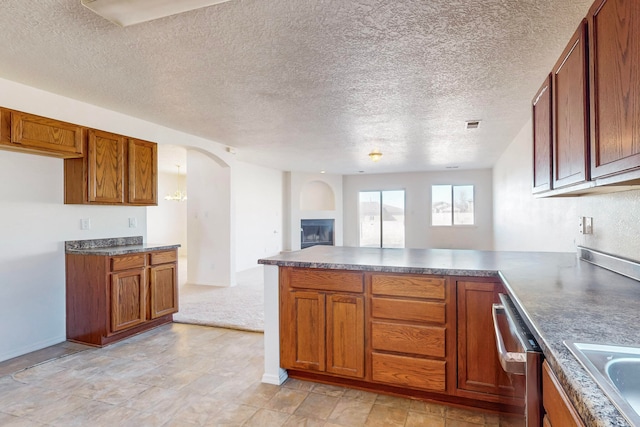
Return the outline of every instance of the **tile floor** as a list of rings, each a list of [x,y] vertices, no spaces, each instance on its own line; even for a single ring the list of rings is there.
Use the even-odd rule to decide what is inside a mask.
[[[523,426],[522,419],[501,416],[371,393],[289,379],[282,387],[260,383],[263,367],[263,334],[181,324],[164,326],[102,349],[90,349],[63,356],[11,374],[0,374],[0,426],[161,426],[165,427],[184,426],[413,426],[475,427],[480,426]]]

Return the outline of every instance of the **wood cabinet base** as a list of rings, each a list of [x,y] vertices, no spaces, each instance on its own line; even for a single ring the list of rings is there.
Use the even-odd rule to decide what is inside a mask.
[[[126,330],[115,335],[107,336],[101,336],[87,337],[83,336],[73,337],[69,336],[66,340],[96,347],[103,347],[115,342],[147,331],[154,328],[173,322],[173,314],[167,315]]]
[[[509,404],[489,402],[430,392],[382,384],[378,384],[360,380],[350,379],[289,369],[287,372],[289,378],[304,380],[347,387],[370,392],[407,398],[417,400],[439,403],[467,408],[479,409],[492,412],[523,415],[523,408],[520,406],[514,406]]]
[[[66,254],[66,333],[69,340],[100,347],[164,324],[172,322],[174,313],[178,312],[177,275],[177,249],[156,252],[145,252],[113,256],[103,255]]]

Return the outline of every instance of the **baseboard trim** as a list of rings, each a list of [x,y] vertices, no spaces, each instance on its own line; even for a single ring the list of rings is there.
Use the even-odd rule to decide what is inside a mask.
[[[288,374],[286,370],[282,369],[280,369],[279,375],[269,374],[265,373],[262,378],[262,382],[264,383],[276,385],[280,385],[284,383],[288,378]]]

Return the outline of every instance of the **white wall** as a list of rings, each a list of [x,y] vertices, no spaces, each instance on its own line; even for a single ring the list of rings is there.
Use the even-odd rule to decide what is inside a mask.
[[[187,255],[187,201],[180,202],[167,200],[164,200],[164,196],[175,193],[179,181],[182,190],[186,190],[186,177],[182,173],[179,177],[177,173],[158,172],[158,206],[147,207],[147,238],[150,243],[171,244],[180,244],[179,252],[179,256],[184,257]]]
[[[532,170],[532,125],[530,120],[523,128],[501,157],[494,168],[494,181],[495,250],[556,251],[574,252],[577,244],[634,259],[640,259],[640,191],[636,190],[617,193],[555,198],[534,198],[531,194]],[[581,235],[578,230],[578,219],[581,215],[593,217],[594,234],[590,235]]]
[[[236,206],[236,270],[241,271],[257,266],[257,259],[278,254],[282,249],[283,237],[283,172],[241,162],[236,162],[233,175]]]
[[[141,235],[146,239],[147,207],[128,207],[63,205],[63,160],[0,150],[0,326],[0,361],[45,347],[65,340],[65,299],[64,241],[71,240]],[[6,80],[0,78],[0,106],[164,144],[178,144],[210,151],[232,163],[234,158],[226,152],[223,145],[109,110]],[[92,230],[80,231],[80,218],[91,218]],[[137,217],[138,228],[133,229],[128,227],[128,217]]]
[[[492,205],[492,179],[491,170],[473,170],[467,171],[421,172],[412,173],[361,175],[348,175],[343,177],[344,207],[344,246],[359,246],[358,195],[360,191],[387,190],[405,190],[405,248],[449,248],[491,250],[493,246]],[[475,185],[475,214],[476,226],[435,227],[431,226],[430,189],[434,184],[454,184],[458,185],[471,184]]]
[[[65,320],[65,270],[64,241],[121,236],[145,235],[146,223],[145,207],[104,207],[63,204],[63,160],[34,155],[0,151],[0,253],[0,326],[0,361],[64,341],[66,337]],[[91,230],[80,230],[80,218],[91,218]],[[128,217],[137,217],[138,228],[134,229],[128,227]]]
[[[235,274],[235,216],[230,167],[209,155],[196,150],[188,150],[187,157],[189,172],[187,179],[188,202],[187,207],[188,216],[187,227],[188,250],[187,281],[191,284],[222,286],[232,286],[236,285]]]

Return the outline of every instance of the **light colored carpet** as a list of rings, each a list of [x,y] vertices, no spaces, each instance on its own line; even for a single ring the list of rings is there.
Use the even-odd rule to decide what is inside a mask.
[[[220,327],[257,332],[264,332],[264,301],[263,266],[254,268],[237,273],[237,285],[233,287],[222,287],[184,284],[179,288],[179,312],[174,315],[174,322]]]

